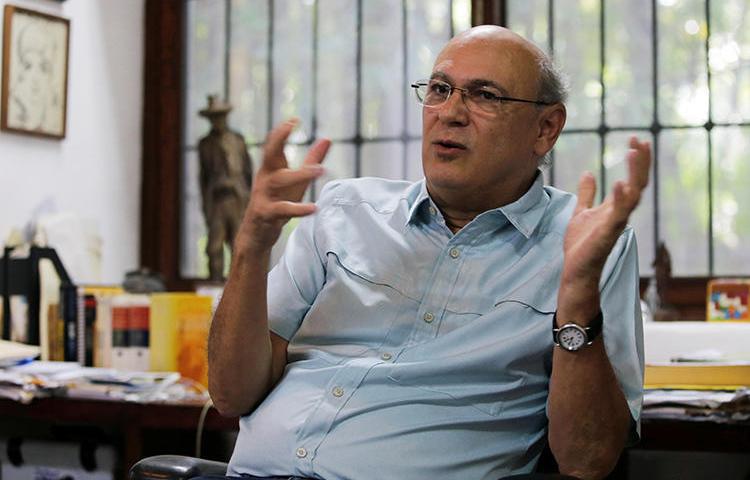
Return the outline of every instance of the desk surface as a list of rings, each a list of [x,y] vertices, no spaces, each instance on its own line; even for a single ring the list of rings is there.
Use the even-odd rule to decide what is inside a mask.
[[[196,430],[203,406],[195,403],[186,404],[174,403],[136,403],[115,401],[75,399],[60,397],[36,399],[27,405],[6,399],[0,399],[0,417],[28,418],[45,421],[81,424],[122,426],[135,425],[142,428],[188,429]],[[205,418],[204,429],[230,431],[238,429],[238,419],[222,417],[214,408],[210,408]]]

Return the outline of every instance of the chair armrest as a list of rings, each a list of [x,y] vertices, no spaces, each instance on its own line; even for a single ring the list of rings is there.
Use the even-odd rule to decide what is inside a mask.
[[[139,461],[130,469],[129,476],[130,480],[186,480],[195,477],[205,475],[225,475],[227,468],[226,463],[185,456],[173,455],[160,455],[145,458]]]

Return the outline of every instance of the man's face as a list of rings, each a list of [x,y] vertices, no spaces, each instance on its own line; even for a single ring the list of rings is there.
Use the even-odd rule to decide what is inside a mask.
[[[499,199],[510,192],[522,194],[535,174],[538,155],[535,151],[535,142],[539,128],[538,124],[539,109],[530,103],[502,102],[494,114],[470,110],[459,91],[455,91],[442,106],[423,108],[423,168],[430,192],[438,197],[457,198],[480,194],[491,195]],[[530,51],[516,41],[469,37],[451,42],[441,53],[434,66],[432,77],[461,88],[479,84],[485,84],[499,89],[504,96],[535,100],[537,95],[538,75],[535,59]]]

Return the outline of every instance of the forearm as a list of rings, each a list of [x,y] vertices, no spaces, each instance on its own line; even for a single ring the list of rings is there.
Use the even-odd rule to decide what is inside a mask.
[[[591,344],[573,352],[554,347],[548,409],[550,446],[562,473],[585,479],[605,477],[614,466],[627,439],[631,413],[619,382],[632,383],[631,379],[617,378],[605,347],[606,333],[602,333]],[[600,309],[600,284],[607,260],[626,226],[628,218],[636,207],[647,184],[650,165],[650,145],[632,136],[627,155],[628,181],[615,181],[612,191],[601,204],[594,206],[596,183],[591,172],[584,172],[579,183],[577,204],[567,227],[563,243],[564,258],[557,307],[557,328],[569,322],[584,327],[592,326],[595,333],[597,326],[592,324]],[[629,299],[631,285],[623,284],[617,288],[617,279],[623,270],[616,267],[607,274],[605,290],[610,294],[624,295]],[[619,321],[627,321],[627,311],[615,311],[616,318],[604,318],[603,323],[614,322],[610,331],[618,331]],[[636,271],[635,248],[629,250],[634,267],[625,271],[623,280]],[[622,339],[615,338],[615,344],[622,345]],[[637,288],[637,272],[632,279]],[[622,352],[610,352],[615,357]]]
[[[229,276],[219,305],[213,319],[209,337],[209,391],[214,404],[221,413],[228,416],[245,414],[265,397],[270,389],[281,376],[286,364],[286,340],[268,331],[267,274],[269,267],[271,249],[280,236],[283,226],[290,218],[307,216],[315,212],[315,204],[301,203],[305,190],[311,181],[324,172],[320,165],[330,145],[329,140],[320,140],[311,147],[300,169],[290,170],[282,147],[297,122],[288,121],[273,129],[266,139],[263,161],[251,193],[251,200],[244,213],[243,220],[233,244],[233,258]]]
[[[274,382],[273,353],[267,318],[266,280],[270,253],[253,254],[244,248],[234,251],[232,267],[220,302],[211,325],[208,353],[209,363],[209,392],[216,408],[224,415],[235,416],[246,413],[265,396]]]
[[[573,475],[583,479],[603,478],[612,470],[626,441],[630,422],[630,415],[628,407],[604,347],[604,342],[601,334],[592,344],[576,352],[570,352],[558,347],[554,348],[552,373],[550,381],[549,404],[549,437],[550,447],[558,463],[561,473]],[[589,308],[579,303],[576,310],[567,310],[564,302],[558,310],[557,326],[572,322],[583,326],[598,313],[598,294],[587,302]]]

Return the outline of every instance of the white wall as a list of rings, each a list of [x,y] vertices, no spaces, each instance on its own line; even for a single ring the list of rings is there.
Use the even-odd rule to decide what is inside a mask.
[[[11,227],[24,227],[39,213],[70,212],[96,223],[102,239],[101,278],[73,278],[77,282],[121,282],[125,271],[138,267],[141,169],[141,128],[144,20],[144,0],[68,0],[60,3],[47,0],[0,0],[0,7],[7,3],[68,18],[71,25],[69,55],[67,123],[67,137],[62,140],[50,140],[0,131],[0,244],[4,242]]]

